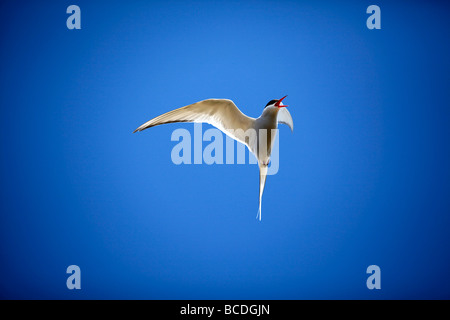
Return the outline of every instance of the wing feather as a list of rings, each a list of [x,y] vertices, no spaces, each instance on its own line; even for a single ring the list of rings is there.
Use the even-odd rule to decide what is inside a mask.
[[[294,127],[293,120],[287,108],[280,108],[277,118],[278,123],[280,123],[288,125],[292,132]]]
[[[253,127],[255,119],[249,117],[242,113],[232,101],[227,99],[207,99],[184,107],[167,112],[148,121],[137,128],[134,132],[142,131],[151,127],[168,123],[183,122],[208,123],[216,127],[234,139],[248,145],[248,137],[246,140],[245,131]]]

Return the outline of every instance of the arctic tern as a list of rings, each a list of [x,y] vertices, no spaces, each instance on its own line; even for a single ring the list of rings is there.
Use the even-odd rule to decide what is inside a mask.
[[[232,101],[228,99],[209,99],[197,102],[168,112],[154,118],[141,125],[133,132],[142,131],[151,127],[163,124],[181,122],[207,123],[216,127],[232,138],[246,145],[250,151],[255,155],[258,161],[260,174],[259,193],[259,207],[257,217],[261,221],[261,207],[262,199],[268,168],[270,157],[275,136],[278,123],[287,124],[293,132],[293,121],[291,115],[282,101],[286,96],[282,98],[269,101],[266,105],[260,117],[256,118],[249,117],[242,113]]]

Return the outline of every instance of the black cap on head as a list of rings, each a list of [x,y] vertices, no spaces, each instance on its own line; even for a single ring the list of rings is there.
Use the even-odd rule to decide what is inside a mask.
[[[267,103],[265,107],[265,108],[270,105],[272,105],[278,101],[278,99],[274,99],[276,100],[272,100]]]

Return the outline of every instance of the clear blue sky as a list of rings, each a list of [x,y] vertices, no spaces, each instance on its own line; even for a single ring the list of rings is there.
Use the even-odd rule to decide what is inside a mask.
[[[335,299],[450,298],[449,270],[450,182],[450,61],[448,4],[438,1],[349,1],[343,2],[319,1],[74,1],[1,1],[0,100],[0,189],[0,298],[44,299]],[[249,116],[258,117],[267,101],[285,96],[296,126],[293,135],[285,125],[280,130],[280,172],[267,178],[261,223],[255,219],[258,205],[258,170],[256,165],[174,165],[169,157],[176,142],[169,141],[174,128],[193,130],[192,124],[165,125],[132,135],[134,128],[158,114],[207,98],[230,98]],[[81,268],[81,291],[66,289],[66,268],[73,263]],[[73,3],[81,7],[81,30],[66,29],[66,8]],[[373,3],[381,7],[381,30],[366,29],[366,8]],[[373,263],[381,268],[381,290],[366,289],[366,268]]]

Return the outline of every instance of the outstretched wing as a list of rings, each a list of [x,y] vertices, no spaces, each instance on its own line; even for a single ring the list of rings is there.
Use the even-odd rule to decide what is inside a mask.
[[[293,120],[288,110],[284,107],[279,109],[277,119],[278,123],[280,123],[288,125],[290,128],[292,132],[294,127],[293,122]]]
[[[152,119],[138,127],[134,132],[141,131],[151,127],[163,124],[178,122],[186,122],[207,123],[216,127],[232,138],[238,141],[248,145],[248,138],[245,133],[248,129],[253,127],[254,119],[243,114],[231,100],[225,99],[208,99],[177,109],[173,110]]]

